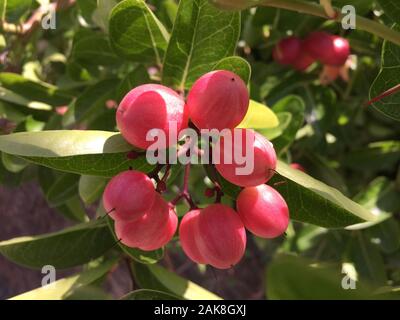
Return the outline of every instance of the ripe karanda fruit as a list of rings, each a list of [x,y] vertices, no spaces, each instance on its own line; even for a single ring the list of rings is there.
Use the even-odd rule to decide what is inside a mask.
[[[156,84],[146,84],[137,87],[130,91],[123,99],[118,107],[116,117],[117,125],[121,133],[126,140],[133,145],[142,149],[146,149],[154,143],[150,138],[148,142],[146,138],[149,131],[153,129],[158,129],[163,131],[167,139],[168,146],[173,142],[169,140],[170,128],[170,124],[175,123],[177,131],[175,136],[178,136],[179,131],[187,127],[188,123],[188,116],[183,98],[170,88]]]
[[[265,137],[251,129],[237,129],[231,130],[231,134],[222,134],[219,139],[215,147],[217,162],[215,165],[216,169],[225,179],[234,184],[243,187],[256,186],[267,182],[273,175],[276,167],[277,159],[276,153],[272,144]],[[239,172],[238,169],[243,169],[249,165],[250,170]]]
[[[333,35],[326,32],[312,32],[304,41],[304,47],[308,54],[322,63],[328,65],[335,66],[339,66],[344,65],[350,54],[350,46],[349,41],[339,36]]]
[[[184,217],[181,222],[179,230],[180,239],[183,249],[189,258],[198,263],[207,264],[219,269],[226,269],[230,268],[239,262],[244,255],[246,244],[246,234],[244,226],[237,213],[231,208],[222,204],[213,204],[203,209],[190,211]]]
[[[275,61],[283,65],[290,65],[296,62],[301,52],[302,46],[302,40],[297,37],[293,36],[289,37],[283,39],[278,42],[273,51],[273,56]]]
[[[156,196],[156,192],[153,184],[150,178],[145,174],[141,172],[133,170],[129,170],[121,173],[111,179],[108,183],[103,194],[103,204],[105,209],[113,219],[118,219],[127,221],[139,219],[152,206]]]
[[[237,199],[237,209],[240,217],[247,229],[257,236],[265,238],[274,238],[284,233],[288,226],[289,220],[289,209],[283,197],[274,189],[267,185],[263,184],[255,187],[246,188],[242,190]]]
[[[302,72],[307,70],[315,61],[316,63],[316,59],[309,55],[306,51],[302,49],[299,55],[293,64],[292,64],[294,69],[295,69]]]
[[[189,92],[187,100],[187,106],[190,118],[197,128],[202,129],[216,129],[221,130],[227,128],[231,129],[236,127],[243,119],[247,112],[249,104],[249,94],[245,83],[239,76],[229,71],[218,70],[205,74],[196,81]]]
[[[152,207],[140,218],[134,221],[128,221],[116,220],[114,225],[116,234],[118,238],[125,245],[132,248],[138,248],[145,251],[150,251],[158,249],[167,244],[172,238],[176,231],[178,223],[178,219],[175,212],[161,196],[157,193]]]
[[[309,55],[305,49],[303,40],[297,37],[293,36],[292,37],[288,37],[278,42],[273,51],[273,56],[274,60],[280,64],[285,65],[291,65],[295,69],[299,71],[304,71],[317,60]]]

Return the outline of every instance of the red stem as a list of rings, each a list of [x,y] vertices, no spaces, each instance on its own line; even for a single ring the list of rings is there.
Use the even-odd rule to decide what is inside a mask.
[[[179,193],[176,198],[173,199],[170,203],[171,206],[176,206],[176,205],[182,198],[186,200],[189,205],[191,210],[196,209],[198,208],[196,204],[194,202],[189,192],[189,183],[191,164],[189,163],[185,165],[184,177],[183,188],[182,192]]]
[[[400,84],[399,84],[394,87],[384,92],[378,96],[367,102],[367,106],[371,105],[374,103],[379,101],[383,99],[400,91]]]

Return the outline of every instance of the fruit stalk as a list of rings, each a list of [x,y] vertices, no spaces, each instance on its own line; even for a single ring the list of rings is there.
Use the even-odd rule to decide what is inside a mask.
[[[313,3],[300,0],[264,0],[260,2],[260,5],[289,10],[311,15],[317,16],[322,18],[326,18],[326,13],[324,9],[321,5]],[[357,15],[356,20],[357,28],[363,30],[399,45],[400,45],[400,33],[382,24],[363,17]],[[335,8],[338,14],[336,18],[331,19],[338,22],[342,21],[343,15],[339,9]]]

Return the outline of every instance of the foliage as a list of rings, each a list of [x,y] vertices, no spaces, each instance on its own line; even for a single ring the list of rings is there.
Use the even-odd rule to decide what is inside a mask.
[[[0,36],[0,183],[4,186],[14,186],[28,180],[37,181],[50,206],[77,225],[49,234],[0,241],[0,253],[17,264],[37,269],[49,264],[61,268],[84,265],[82,273],[58,281],[57,290],[40,288],[14,298],[61,299],[90,295],[101,298],[109,298],[98,285],[114,265],[129,260],[133,279],[141,288],[121,298],[130,300],[153,299],[219,299],[219,296],[164,268],[166,251],[176,253],[177,241],[160,250],[149,252],[128,248],[118,242],[113,232],[112,221],[106,217],[100,199],[107,180],[129,167],[149,174],[154,168],[142,155],[134,159],[127,156],[135,149],[123,140],[115,125],[115,108],[130,89],[148,82],[161,83],[185,94],[197,78],[209,71],[222,69],[236,72],[249,86],[251,97],[250,111],[239,127],[254,128],[273,142],[280,159],[276,174],[271,183],[282,193],[289,205],[292,221],[285,237],[273,240],[255,239],[266,280],[266,297],[272,299],[346,299],[397,298],[396,287],[400,285],[400,227],[399,223],[400,201],[400,115],[399,94],[393,94],[366,107],[367,101],[399,84],[400,48],[395,42],[400,7],[393,1],[356,1],[357,13],[365,18],[372,16],[386,39],[368,33],[369,27],[345,31],[336,22],[317,15],[306,15],[271,4],[241,11],[221,10],[205,0],[183,0],[63,1],[56,12],[56,29],[45,30],[37,23],[25,31],[12,28],[19,23],[25,22],[40,5],[40,1],[0,0],[0,16],[2,32]],[[350,41],[356,64],[348,82],[338,80],[324,86],[319,82],[320,66],[313,65],[307,73],[297,72],[273,62],[272,51],[276,43],[288,34],[304,36],[317,29],[343,35]],[[218,181],[224,193],[223,201],[231,205],[240,190],[206,167],[204,171],[194,171],[189,187],[198,203],[208,203],[203,193],[209,181]],[[341,290],[342,270],[351,270],[359,285],[356,290]],[[183,169],[177,165],[170,174],[168,186],[179,186]],[[89,205],[98,209],[96,219],[90,219],[86,213]],[[290,168],[292,162],[301,163],[307,173]],[[180,216],[188,209],[182,206],[177,208]],[[169,191],[167,198],[175,198],[174,191]],[[342,1],[333,2],[341,7]]]

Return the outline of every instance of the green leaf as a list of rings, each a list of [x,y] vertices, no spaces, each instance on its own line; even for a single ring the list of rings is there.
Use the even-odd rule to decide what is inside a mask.
[[[240,32],[240,14],[220,11],[214,7],[205,0],[181,0],[179,6],[177,15],[164,60],[163,79],[164,84],[181,90],[190,88],[194,81],[202,75],[213,70],[215,65],[223,58],[230,56],[234,53]]]
[[[0,242],[0,253],[10,260],[21,265],[32,268],[41,268],[45,265],[51,265],[58,269],[68,268],[86,263],[102,255],[115,245],[115,241],[111,234],[105,221],[92,221],[92,222],[80,224],[70,228],[65,229],[59,232],[52,233],[38,236],[22,237]]]
[[[0,0],[0,21],[4,21],[6,16],[6,10],[7,4],[7,0]]]
[[[135,277],[142,288],[156,290],[173,294],[188,300],[220,300],[221,298],[194,283],[175,274],[157,265],[145,265],[136,263],[133,266]]]
[[[269,266],[267,270],[266,280],[267,286],[267,290],[266,294],[268,299],[277,300],[319,300],[342,299],[365,299],[370,297],[370,291],[361,283],[357,282],[355,290],[344,290],[341,285],[345,275],[341,273],[339,266],[315,266],[313,262],[300,257],[282,254],[277,256]]]
[[[127,59],[138,62],[156,62],[160,65],[166,49],[169,36],[164,27],[148,7],[144,1],[140,0],[123,0],[111,12],[109,23],[109,31],[111,44],[117,54]]]
[[[400,47],[386,40],[383,45],[382,52],[382,63],[381,70],[371,87],[370,92],[370,99],[376,97],[399,84],[398,77],[400,70]],[[377,102],[373,103],[373,107],[380,112],[393,119],[400,121],[400,94],[396,93],[384,98]],[[400,28],[396,25],[395,29],[399,30]]]
[[[72,52],[72,59],[74,59],[79,63],[85,66],[88,65],[95,65],[110,66],[119,64],[121,62],[119,58],[115,55],[110,45],[108,37],[104,35],[92,35],[81,39],[75,43]]]
[[[244,59],[240,57],[236,56],[231,56],[233,57],[228,57],[221,60],[214,66],[213,70],[225,70],[233,72],[239,76],[240,76],[243,81],[247,84],[250,82],[251,74],[251,67],[249,63]]]
[[[376,216],[371,213],[366,209],[350,199],[346,197],[339,191],[317,180],[298,170],[292,168],[281,161],[278,161],[277,172],[279,173],[273,178],[272,184],[283,196],[288,204],[291,218],[295,220],[313,224],[328,228],[340,228],[366,221],[372,221],[376,220]],[[278,181],[280,182],[274,185]]]
[[[95,202],[101,195],[104,189],[106,184],[106,180],[102,177],[101,177],[82,175],[79,180],[79,194],[81,198],[84,202],[86,204],[91,204]]]
[[[353,263],[358,275],[358,280],[366,281],[371,284],[375,286],[383,286],[387,284],[387,278],[384,261],[382,255],[378,249],[378,247],[370,242],[361,232],[357,232],[355,238],[351,240],[349,250],[346,261]]]
[[[391,18],[394,23],[400,23],[400,4],[398,1],[394,0],[377,0],[377,1],[382,9],[384,10],[385,14]]]
[[[140,289],[131,292],[120,299],[125,300],[180,300],[182,299],[178,297],[169,293],[159,291],[155,290],[144,289]]]
[[[106,104],[105,104],[107,100],[113,98],[114,91],[116,87],[117,81],[116,79],[106,79],[86,88],[84,92],[79,96],[75,102],[72,110],[73,116],[75,122],[80,122],[85,120],[92,119],[97,116],[102,112],[100,111],[106,111]]]
[[[111,178],[121,172],[129,169],[130,168],[147,173],[151,171],[154,167],[148,163],[145,157],[141,157],[134,160],[127,159],[127,152],[123,153],[101,154],[95,154],[60,157],[24,157],[24,158],[37,164],[58,170],[72,173]]]
[[[390,218],[372,227],[367,229],[366,232],[371,242],[377,245],[381,251],[387,254],[391,254],[399,250],[400,246],[400,227],[398,221],[394,218]]]
[[[143,65],[139,65],[139,66],[134,69],[134,70],[127,74],[120,84],[117,89],[117,95],[116,93],[117,102],[120,102],[127,93],[134,88],[142,84],[146,84],[151,82],[150,79],[149,75],[146,69]]]
[[[64,91],[60,90],[56,87],[50,84],[41,82],[35,82],[15,73],[10,73],[4,72],[0,74],[0,86],[11,91],[16,94],[21,96],[30,101],[35,101],[54,106],[66,105],[72,100],[72,96],[68,93]]]
[[[394,183],[385,177],[378,177],[371,182],[367,187],[354,197],[354,200],[373,213],[377,217],[375,222],[367,222],[349,227],[349,229],[354,230],[368,228],[374,225],[380,224],[383,221],[390,218],[391,214],[400,210],[400,200]]]
[[[241,128],[264,129],[270,128],[268,129],[279,127],[279,120],[275,113],[268,107],[264,105],[253,100],[250,100],[249,108],[244,118],[241,123],[236,127]]]
[[[278,126],[270,128],[258,129],[257,131],[263,135],[269,140],[273,140],[277,138],[283,134],[284,132],[289,126],[291,122],[292,118],[292,114],[289,112],[280,112],[276,114],[276,116],[278,120]]]
[[[6,16],[6,20],[9,22],[17,22],[21,17],[23,15],[31,8],[32,4],[32,0],[3,0],[2,6],[4,9],[4,5],[6,9],[5,12]]]
[[[164,248],[152,251],[144,251],[137,248],[131,248],[121,243],[117,237],[114,230],[114,222],[111,218],[107,217],[108,225],[113,236],[116,242],[118,242],[119,247],[129,256],[135,261],[142,264],[155,264],[163,258],[164,254]]]
[[[364,171],[385,170],[390,169],[397,164],[400,159],[400,141],[380,141],[378,142],[370,143],[367,147],[363,148],[357,149],[346,154],[342,162],[342,165],[358,171]]]
[[[0,150],[4,152],[20,156],[35,157],[61,157],[93,154],[127,152],[133,148],[124,140],[120,134],[115,132],[81,130],[49,130],[51,131],[31,132],[32,133],[22,132],[0,136]]]
[[[0,151],[19,156],[37,164],[52,168],[58,170],[73,173],[106,177],[111,177],[122,171],[128,170],[131,167],[137,170],[145,172],[150,172],[154,166],[149,165],[145,157],[140,157],[134,160],[127,159],[127,153],[133,149],[122,137],[119,133],[102,131],[78,130],[56,130],[28,133],[24,132],[0,136]]]
[[[46,194],[46,197],[50,205],[53,207],[59,206],[63,204],[68,200],[75,196],[78,190],[78,184],[79,176],[74,174],[66,173],[60,176],[53,184],[48,190]]]
[[[291,120],[288,126],[279,137],[274,140],[274,146],[277,151],[281,154],[287,151],[290,146],[294,141],[296,136],[297,131],[301,128],[304,122],[304,118],[305,106],[304,101],[300,97],[296,96],[288,96],[275,104],[272,109],[274,113],[285,112],[289,112],[291,115]]]
[[[45,103],[37,101],[32,101],[27,99],[22,96],[2,87],[0,87],[0,100],[27,107],[31,109],[38,110],[48,111],[52,110],[52,106],[49,105]]]
[[[2,162],[5,168],[9,171],[15,173],[17,173],[25,169],[28,164],[26,160],[22,159],[6,153],[1,153],[2,158]]]
[[[97,0],[97,7],[92,14],[92,19],[95,23],[98,26],[104,31],[108,34],[108,19],[111,11],[113,7],[117,4],[117,0]]]
[[[84,287],[98,280],[104,276],[115,265],[117,261],[116,259],[111,259],[97,266],[84,271],[81,273],[73,275],[69,277],[58,280],[52,284],[29,291],[14,297],[9,300],[62,300],[68,298],[72,292],[76,290]]]
[[[288,205],[291,219],[316,225],[328,228],[341,228],[350,226],[367,221],[374,221],[378,218],[357,203],[346,197],[339,191],[317,180],[298,170],[293,169],[283,162],[278,160],[277,173],[271,180],[270,184],[282,194]],[[225,194],[235,200],[242,189],[219,176],[218,179]]]
[[[80,222],[87,222],[89,219],[84,208],[83,207],[79,197],[75,195],[75,196],[67,200],[60,206],[56,207],[57,210],[67,218],[73,221]]]

